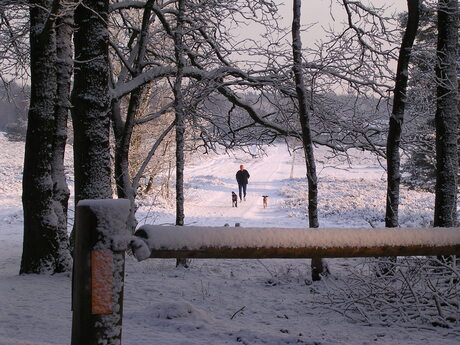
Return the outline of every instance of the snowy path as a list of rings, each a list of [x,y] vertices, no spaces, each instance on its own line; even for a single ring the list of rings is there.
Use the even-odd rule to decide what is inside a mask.
[[[289,179],[291,159],[286,148],[282,146],[268,148],[268,155],[255,160],[239,160],[231,157],[225,156],[212,160],[208,160],[199,165],[187,168],[185,172],[186,182],[185,221],[186,225],[197,225],[220,226],[227,224],[234,226],[236,222],[243,226],[260,227],[279,226],[279,217],[286,217],[286,210],[282,208],[283,199],[280,190],[284,180]],[[248,186],[246,201],[238,202],[237,208],[231,206],[231,192],[239,193],[235,177],[240,164],[244,165],[251,175]],[[160,215],[155,224],[170,224],[174,222],[174,216],[166,210],[162,215],[160,210]],[[285,227],[303,227],[303,222],[298,219],[288,219]],[[268,195],[268,208],[264,209],[262,203],[262,195]]]

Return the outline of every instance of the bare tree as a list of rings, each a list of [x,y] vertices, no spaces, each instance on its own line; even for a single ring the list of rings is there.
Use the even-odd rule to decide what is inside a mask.
[[[185,0],[178,0],[177,7],[177,22],[174,37],[174,49],[175,61],[177,65],[177,71],[173,87],[174,99],[174,106],[176,127],[176,215],[176,220],[175,224],[179,226],[183,226],[185,217],[184,204],[184,174],[185,162],[184,158],[185,136],[185,113],[182,89],[183,81],[183,70],[185,65],[183,40],[184,30]],[[178,258],[176,262],[176,266],[182,266],[187,267],[187,258]]]
[[[159,83],[161,79],[172,78],[177,79],[178,68],[174,53],[177,34],[177,17],[176,2],[158,3],[148,1],[143,3],[136,3],[129,2],[113,4],[111,10],[115,15],[112,46],[114,55],[120,62],[116,63],[112,85],[113,89],[112,114],[117,145],[115,159],[117,186],[119,195],[133,195],[136,188],[130,185],[129,176],[127,172],[128,162],[127,155],[129,151],[131,134],[135,125],[143,125],[164,115],[170,110],[173,104],[169,102],[162,102],[166,105],[151,115],[139,119],[133,101],[142,97],[146,100],[145,96],[135,95],[143,87],[152,82]],[[188,27],[183,35],[183,59],[188,58],[191,65],[195,64],[199,69],[184,65],[183,85],[182,109],[186,109],[189,118],[184,118],[184,123],[191,124],[188,128],[188,135],[199,133],[196,137],[204,142],[210,138],[204,134],[205,125],[197,116],[197,105],[217,87],[214,80],[225,76],[225,72],[216,76],[211,73],[206,76],[206,69],[212,68],[219,69],[221,65],[229,65],[223,57],[229,54],[222,48],[222,41],[217,40],[216,35],[226,36],[225,31],[221,32],[219,26],[226,13],[238,13],[242,10],[236,5],[238,1],[230,3],[218,1],[204,4],[185,3],[183,24]],[[123,101],[128,94],[129,100],[124,116]],[[142,17],[142,27],[136,27],[136,17]],[[129,42],[123,47],[123,40],[117,42],[120,37]],[[190,78],[197,78],[200,80],[194,83]],[[192,131],[195,127],[201,131]],[[144,57],[139,58],[140,51]],[[254,5],[254,11],[258,5]],[[160,43],[162,49],[158,49]],[[204,64],[207,68],[201,68]],[[171,90],[175,87],[171,84]],[[118,164],[123,160],[124,164]]]
[[[302,46],[300,34],[301,4],[301,0],[293,0],[292,44],[293,56],[293,68],[298,103],[299,119],[301,127],[302,140],[307,170],[308,192],[308,215],[310,228],[319,228],[318,213],[318,183],[316,171],[316,165],[314,153],[308,108],[308,95],[303,78],[302,61]],[[325,273],[324,265],[320,258],[312,258],[311,264],[312,270],[312,280],[321,280],[320,274]]]
[[[173,90],[174,94],[174,104],[176,127],[176,225],[184,226],[184,191],[183,187],[184,181],[184,158],[185,122],[184,105],[182,91],[183,71],[185,63],[184,59],[183,36],[184,25],[185,5],[184,0],[178,0],[177,23],[174,36],[174,43],[175,59],[177,66],[177,70],[175,78]]]
[[[133,232],[137,223],[135,219],[135,211],[136,207],[134,202],[136,189],[132,182],[129,165],[129,152],[136,119],[143,103],[145,98],[145,86],[140,86],[131,91],[125,117],[123,121],[120,111],[120,106],[119,102],[112,102],[112,117],[115,136],[115,179],[118,197],[130,199],[132,206],[130,217],[129,226]],[[135,77],[141,74],[145,66],[146,52],[149,41],[149,31],[152,19],[152,10],[153,0],[150,0],[146,2],[142,18],[142,25],[140,29],[138,40],[131,53],[132,65],[126,66],[120,77],[122,81],[123,75],[128,71]]]
[[[406,29],[401,43],[395,80],[395,84],[392,113],[390,117],[386,154],[387,166],[387,186],[386,209],[385,223],[386,227],[397,227],[399,223],[398,217],[399,197],[399,189],[401,176],[400,169],[400,147],[401,137],[406,101],[409,65],[412,47],[417,33],[419,18],[419,9],[420,5],[418,0],[408,0],[408,16]]]

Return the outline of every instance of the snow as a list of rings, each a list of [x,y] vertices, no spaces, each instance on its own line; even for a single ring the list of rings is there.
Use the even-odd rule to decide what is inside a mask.
[[[387,246],[409,246],[414,245],[437,246],[460,245],[460,230],[455,228],[450,229],[446,228],[416,229],[405,228],[361,229],[308,229],[258,228],[248,228],[204,227],[182,228],[167,226],[144,225],[140,229],[147,235],[149,248],[158,250],[163,249],[179,250],[184,249],[195,250],[214,247],[219,248],[331,248]]]
[[[80,200],[77,207],[85,207],[91,210],[97,219],[96,231],[103,235],[101,240],[97,243],[93,249],[102,249],[111,248],[114,250],[126,250],[131,237],[127,228],[127,223],[130,207],[130,201],[126,199],[99,199],[95,200]],[[106,216],[110,214],[110,218]]]
[[[345,307],[334,308],[327,293],[333,286],[349,284],[348,272],[353,271],[358,278],[362,273],[357,268],[365,259],[328,259],[332,275],[321,282],[310,282],[309,260],[278,259],[262,260],[193,260],[189,269],[176,268],[174,259],[152,259],[139,262],[132,256],[126,254],[125,294],[122,340],[123,345],[190,345],[251,344],[284,345],[288,344],[355,345],[375,344],[380,345],[455,345],[459,343],[460,329],[458,322],[449,328],[435,327],[427,323],[408,322],[388,325],[377,320],[364,322],[351,318]],[[242,155],[224,156],[197,156],[186,169],[186,225],[220,228],[224,231],[243,231],[249,228],[303,228],[307,222],[304,212],[305,169],[301,160],[295,162],[294,177],[290,178],[291,160],[283,146],[269,148],[267,157],[252,159]],[[0,133],[0,301],[0,345],[57,345],[70,344],[72,316],[70,302],[71,274],[39,275],[18,275],[22,248],[22,230],[21,181],[24,143],[10,142]],[[322,228],[359,228],[370,232],[371,224],[379,227],[383,225],[385,184],[383,171],[376,162],[363,153],[356,152],[352,168],[348,168],[345,162],[326,160],[327,152],[317,150],[320,187],[320,224]],[[403,189],[401,213],[403,227],[429,226],[433,212],[434,196],[430,194]],[[141,200],[138,218],[141,224],[173,225],[175,217],[172,203],[153,197]],[[234,176],[239,164],[244,164],[251,175],[247,200],[240,203],[238,208],[231,208],[231,191],[236,189]],[[262,195],[269,195],[268,209],[262,207]],[[235,223],[240,223],[243,228],[233,229]]]

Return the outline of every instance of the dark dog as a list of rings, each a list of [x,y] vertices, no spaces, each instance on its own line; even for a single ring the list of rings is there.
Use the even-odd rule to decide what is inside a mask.
[[[263,200],[263,208],[266,208],[268,205],[268,197],[269,196],[266,195],[262,196]]]
[[[237,199],[238,201],[237,197],[236,192],[235,194],[232,190],[232,207],[237,207]]]

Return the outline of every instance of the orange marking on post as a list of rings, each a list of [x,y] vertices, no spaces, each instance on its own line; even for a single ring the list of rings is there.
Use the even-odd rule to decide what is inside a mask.
[[[109,250],[98,250],[91,252],[91,284],[92,306],[92,314],[110,314],[114,311],[112,309],[113,303],[113,272],[114,268],[113,259],[113,253]]]

